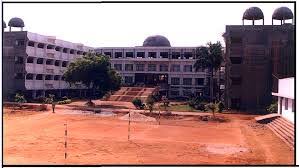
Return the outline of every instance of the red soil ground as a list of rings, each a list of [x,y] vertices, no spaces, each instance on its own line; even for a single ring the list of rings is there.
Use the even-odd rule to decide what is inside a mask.
[[[4,164],[94,164],[98,165],[103,164],[247,164],[294,164],[294,152],[277,137],[267,128],[254,122],[252,115],[228,114],[217,114],[230,121],[224,122],[207,122],[201,121],[196,117],[185,116],[162,118],[159,126],[157,122],[150,123],[142,122],[132,122],[130,141],[128,141],[128,122],[119,119],[119,117],[125,114],[120,114],[110,117],[100,117],[96,115],[88,114],[66,114],[65,111],[70,110],[60,105],[55,114],[51,113],[50,110],[44,112],[20,111],[11,113],[11,109],[4,108],[4,145]],[[68,126],[68,138],[67,159],[64,159],[64,130],[66,121]]]

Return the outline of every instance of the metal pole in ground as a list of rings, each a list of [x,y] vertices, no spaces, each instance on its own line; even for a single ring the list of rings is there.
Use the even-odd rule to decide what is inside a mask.
[[[159,120],[158,118],[159,122],[159,126],[160,124],[160,113],[161,111],[159,106]]]
[[[67,123],[63,124],[65,125],[65,150],[64,157],[66,160],[67,156]]]
[[[130,140],[130,119],[131,115],[130,114],[130,110],[129,112],[129,116],[128,129],[128,140]]]

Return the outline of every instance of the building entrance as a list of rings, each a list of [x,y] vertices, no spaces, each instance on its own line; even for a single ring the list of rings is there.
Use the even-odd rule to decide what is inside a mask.
[[[168,81],[168,75],[166,74],[150,74],[140,73],[136,73],[135,76],[135,82],[136,84],[140,83],[151,86],[156,86],[162,83],[166,83],[167,85]]]

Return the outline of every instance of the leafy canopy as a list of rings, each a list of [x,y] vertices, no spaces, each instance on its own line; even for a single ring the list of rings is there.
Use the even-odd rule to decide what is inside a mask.
[[[219,41],[215,43],[208,42],[210,43],[207,43],[207,46],[203,46],[196,49],[196,54],[197,60],[194,66],[197,72],[200,68],[201,69],[209,68],[215,70],[219,69],[223,60],[222,53],[222,47],[220,42]]]
[[[94,53],[88,53],[87,55],[82,58],[80,58],[70,64],[64,74],[65,80],[71,84],[74,84],[79,82],[85,85],[86,87],[95,89],[99,90],[103,92],[106,92],[119,89],[120,87],[121,82],[121,78],[117,72],[110,67],[110,62],[109,58],[101,55],[97,55]]]

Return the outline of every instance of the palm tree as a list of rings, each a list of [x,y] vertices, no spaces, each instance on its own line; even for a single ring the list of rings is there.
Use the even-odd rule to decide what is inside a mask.
[[[220,68],[222,61],[223,63],[222,51],[222,47],[220,42],[218,41],[215,43],[210,43],[212,42],[207,43],[207,46],[202,46],[197,48],[196,51],[196,56],[197,60],[194,65],[195,70],[197,71],[200,69],[204,69],[208,68],[209,69],[211,74],[210,81],[210,101],[213,101],[213,77],[214,73],[213,72],[218,70]]]

